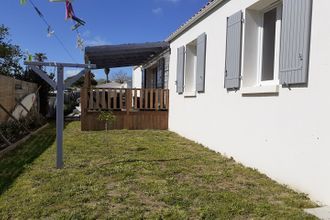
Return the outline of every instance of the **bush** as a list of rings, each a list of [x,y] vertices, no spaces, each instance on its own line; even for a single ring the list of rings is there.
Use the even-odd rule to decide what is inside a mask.
[[[19,123],[15,121],[10,121],[3,123],[0,124],[0,130],[3,135],[12,143],[13,143],[24,137],[28,133],[25,128],[26,128],[31,131],[38,129],[40,127],[46,123],[46,120],[39,114],[35,111],[33,110],[25,117],[19,120]],[[5,141],[1,140],[0,145]]]

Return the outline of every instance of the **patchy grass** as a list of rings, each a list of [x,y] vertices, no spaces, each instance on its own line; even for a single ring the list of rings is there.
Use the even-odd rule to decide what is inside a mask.
[[[148,218],[157,219],[314,219],[302,211],[303,208],[316,207],[305,195],[297,193],[271,180],[265,176],[252,169],[246,168],[232,160],[224,157],[201,146],[170,132],[164,131],[110,131],[110,144],[107,148],[104,137],[105,132],[81,132],[79,123],[75,122],[67,125],[65,132],[65,168],[61,170],[55,170],[55,161],[54,126],[49,127],[38,135],[33,137],[21,148],[0,160],[0,219],[34,219],[38,218],[63,219],[95,219],[99,218],[134,219]]]

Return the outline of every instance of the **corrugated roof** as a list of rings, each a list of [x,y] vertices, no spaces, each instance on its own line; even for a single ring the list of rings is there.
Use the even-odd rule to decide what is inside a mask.
[[[194,24],[207,13],[215,7],[220,3],[224,1],[225,0],[209,0],[207,4],[202,8],[186,22],[182,25],[165,40],[168,42],[169,42],[173,40],[182,33]]]

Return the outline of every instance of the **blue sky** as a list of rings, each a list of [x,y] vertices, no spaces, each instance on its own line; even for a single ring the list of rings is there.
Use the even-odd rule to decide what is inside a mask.
[[[97,45],[148,42],[164,40],[168,36],[202,7],[208,0],[74,0],[73,5],[76,15],[88,23],[79,30],[87,45]],[[31,54],[37,52],[42,52],[46,53],[50,61],[83,63],[83,54],[76,46],[76,42],[77,36],[76,32],[71,31],[72,21],[65,21],[65,10],[64,3],[51,3],[47,0],[33,0],[72,55],[73,59],[67,54],[54,37],[47,37],[47,27],[38,16],[29,3],[23,6],[19,5],[19,0],[1,0],[0,25],[1,23],[10,28],[12,42],[20,46],[23,51],[28,50]],[[65,75],[71,75],[78,70],[73,69],[68,69]],[[113,69],[111,73],[122,70],[131,73],[129,68],[123,69]],[[104,78],[103,71],[97,71],[97,78]]]

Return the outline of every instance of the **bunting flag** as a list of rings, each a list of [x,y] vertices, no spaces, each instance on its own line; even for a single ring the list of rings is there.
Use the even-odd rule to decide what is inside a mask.
[[[70,0],[65,0],[66,8],[66,14],[65,18],[67,19],[71,19],[77,23],[72,27],[72,30],[77,30],[80,26],[84,26],[86,23],[86,22],[79,18],[75,16],[74,9],[73,11],[72,1]]]
[[[81,37],[78,31],[77,34],[77,48],[78,48],[82,51],[84,51],[84,43],[85,43],[83,39]]]
[[[55,31],[50,27],[52,26],[48,26],[47,31],[47,37],[52,37],[55,33]]]
[[[28,0],[20,0],[20,4],[23,5],[25,5],[27,1]]]

